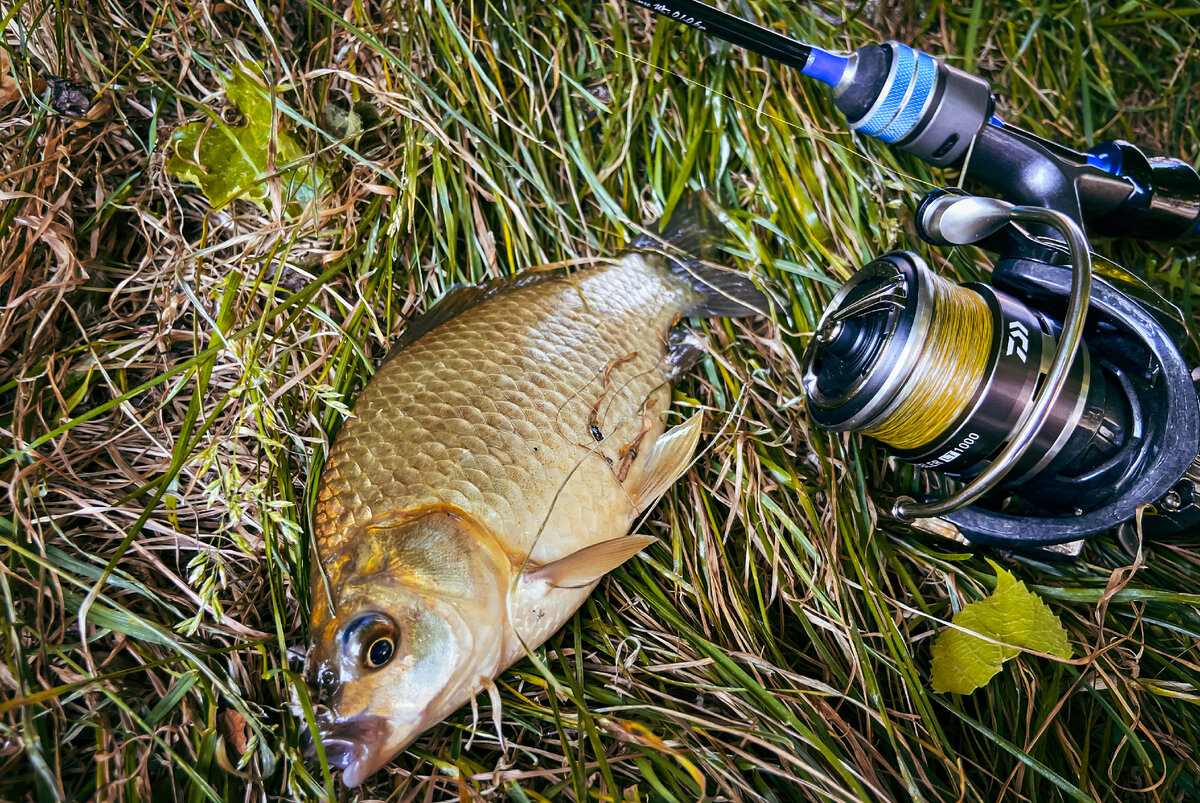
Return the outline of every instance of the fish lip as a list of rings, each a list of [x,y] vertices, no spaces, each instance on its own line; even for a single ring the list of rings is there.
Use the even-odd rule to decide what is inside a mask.
[[[394,751],[388,749],[394,728],[386,717],[375,715],[360,714],[356,716],[320,723],[319,733],[328,766],[343,770],[343,782],[349,787],[355,787],[378,770],[392,758]],[[304,756],[311,761],[317,761],[316,748],[309,731],[305,731],[303,749]]]

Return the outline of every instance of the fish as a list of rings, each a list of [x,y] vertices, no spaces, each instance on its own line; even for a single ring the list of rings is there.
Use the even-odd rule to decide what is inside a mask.
[[[643,233],[620,255],[581,267],[534,270],[475,286],[455,288],[407,328],[364,387],[334,441],[321,476],[313,521],[317,567],[312,573],[311,647],[306,671],[317,703],[319,736],[328,762],[352,788],[379,770],[423,732],[484,692],[496,694],[495,677],[559,630],[603,577],[657,539],[628,533],[634,523],[686,471],[695,454],[702,425],[700,412],[667,429],[673,382],[703,354],[703,341],[676,324],[688,317],[744,317],[765,312],[768,298],[744,275],[690,257],[704,253],[715,225],[709,199],[694,195],[679,204],[659,237]]]

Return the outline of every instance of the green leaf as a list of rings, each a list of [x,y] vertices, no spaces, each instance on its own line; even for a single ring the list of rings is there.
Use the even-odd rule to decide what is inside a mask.
[[[933,646],[932,683],[935,692],[967,694],[983,686],[1000,671],[1003,663],[1017,655],[1021,648],[1070,659],[1072,650],[1060,620],[1038,596],[1001,567],[992,563],[997,572],[997,585],[992,595],[983,600],[969,604],[952,619],[954,624],[979,636],[956,629],[948,629],[939,634]]]
[[[235,198],[244,198],[267,210],[269,199],[269,143],[275,138],[275,167],[282,185],[281,196],[287,211],[294,213],[317,198],[325,176],[318,166],[301,162],[307,156],[288,129],[283,119],[273,113],[271,91],[260,66],[251,61],[234,66],[230,76],[220,78],[230,105],[222,114],[181,126],[171,135],[165,170],[181,180],[199,185],[214,209],[219,209]]]

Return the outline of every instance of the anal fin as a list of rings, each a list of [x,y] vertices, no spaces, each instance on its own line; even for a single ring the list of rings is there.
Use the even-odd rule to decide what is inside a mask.
[[[686,421],[664,432],[654,443],[648,453],[644,455],[641,469],[625,487],[626,492],[638,510],[642,511],[654,504],[687,469],[695,454],[702,426],[702,413],[697,412]]]
[[[616,568],[657,540],[653,536],[629,535],[594,544],[572,553],[563,558],[543,565],[525,573],[524,580],[528,582],[544,581],[552,587],[565,588],[577,588],[586,586],[600,579],[603,575]]]

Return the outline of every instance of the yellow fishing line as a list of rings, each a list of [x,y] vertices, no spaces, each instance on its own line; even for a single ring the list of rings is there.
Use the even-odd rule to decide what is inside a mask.
[[[933,275],[933,300],[930,326],[923,344],[916,344],[923,350],[909,380],[899,391],[900,403],[891,411],[863,432],[899,450],[911,450],[930,444],[946,432],[964,410],[984,377],[993,335],[992,317],[985,301],[980,295]]]

